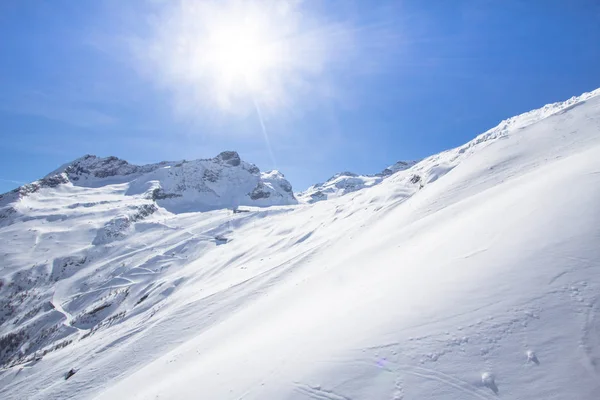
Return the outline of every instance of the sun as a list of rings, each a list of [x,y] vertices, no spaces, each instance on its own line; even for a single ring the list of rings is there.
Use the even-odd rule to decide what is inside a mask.
[[[211,89],[213,96],[222,107],[227,108],[241,98],[250,98],[255,102],[268,97],[281,82],[283,75],[288,72],[288,66],[294,63],[293,55],[289,50],[291,41],[288,36],[289,27],[280,22],[289,23],[289,19],[281,21],[282,13],[271,8],[262,2],[237,1],[224,3],[209,9],[211,18],[205,18],[200,22],[199,33],[194,38],[198,62],[197,66]]]
[[[259,107],[265,111],[294,110],[293,104],[300,98],[305,98],[313,90],[319,93],[326,85],[320,84],[328,75],[324,74],[333,59],[337,62],[342,59],[334,54],[349,46],[338,45],[345,36],[341,27],[323,24],[315,13],[301,0],[181,0],[177,2],[167,2],[154,25],[153,33],[146,45],[137,52],[150,61],[149,66],[155,68],[155,79],[173,92],[177,111],[195,114],[199,109],[246,114]]]
[[[221,25],[214,26],[209,29],[205,56],[209,70],[222,90],[231,91],[240,91],[256,92],[263,90],[269,73],[275,73],[281,62],[281,49],[272,40],[264,28],[259,25],[259,19],[252,20],[250,15],[239,21],[229,21]]]

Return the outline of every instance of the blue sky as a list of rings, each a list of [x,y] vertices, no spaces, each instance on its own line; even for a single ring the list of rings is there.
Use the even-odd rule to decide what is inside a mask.
[[[222,71],[204,66],[202,58],[208,53],[201,24],[217,20],[225,27],[231,12],[246,13],[239,1],[210,2],[210,8],[192,9],[189,1],[55,1],[4,0],[0,4],[0,193],[39,178],[63,163],[89,153],[103,156],[114,155],[135,163],[211,157],[231,148],[264,170],[276,168],[283,172],[297,191],[343,170],[372,174],[399,160],[420,158],[462,144],[508,117],[600,87],[600,3],[595,0],[560,0],[371,1],[345,0],[292,2],[281,17],[273,13],[265,23],[260,13],[274,12],[265,1],[252,3],[260,24],[270,27],[263,31],[290,45],[287,59],[261,69],[251,90],[230,93],[223,99]],[[175,50],[185,38],[185,50]],[[195,54],[193,62],[188,57],[189,48]]]

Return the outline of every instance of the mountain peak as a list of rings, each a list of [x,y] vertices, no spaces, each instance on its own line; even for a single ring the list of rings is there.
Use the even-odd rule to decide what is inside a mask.
[[[241,163],[241,159],[239,155],[236,151],[224,151],[222,152],[216,156],[216,160],[217,159],[227,164],[233,166],[239,166]]]

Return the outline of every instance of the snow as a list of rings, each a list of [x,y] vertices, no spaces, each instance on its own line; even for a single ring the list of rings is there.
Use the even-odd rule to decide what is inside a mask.
[[[311,204],[293,204],[279,173],[248,172],[232,155],[176,167],[177,163],[99,178],[88,174],[81,185],[63,168],[70,181],[55,187],[41,187],[25,195],[4,197],[0,206],[14,209],[0,226],[2,264],[0,296],[0,337],[23,330],[30,336],[17,343],[24,356],[12,361],[0,350],[4,368],[0,373],[0,399],[61,399],[351,399],[597,399],[600,392],[600,273],[600,212],[600,94],[600,90],[509,119],[461,147],[431,156],[374,184]],[[232,185],[217,185],[224,201],[218,204],[176,188],[167,171],[176,169],[193,180],[206,170],[217,171]],[[267,204],[229,195],[251,175],[252,183],[236,193],[269,192],[277,201]],[[167,203],[177,200],[204,200],[202,212],[181,212],[184,203]],[[182,198],[149,199],[158,184],[166,193],[182,194]],[[236,214],[224,207],[242,205]]]
[[[400,171],[403,171],[415,165],[418,161],[399,161],[377,174],[373,175],[360,175],[347,171],[336,174],[325,182],[313,185],[306,190],[298,193],[296,195],[300,202],[311,204],[320,201],[337,198],[346,194],[350,193],[379,184],[386,178]]]

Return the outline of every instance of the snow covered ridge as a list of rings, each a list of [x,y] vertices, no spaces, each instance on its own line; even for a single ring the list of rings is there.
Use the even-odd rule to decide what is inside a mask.
[[[557,114],[567,111],[592,98],[600,95],[600,88],[593,91],[584,93],[579,96],[574,96],[565,101],[548,104],[542,107],[507,119],[502,121],[495,127],[479,135],[475,139],[458,148],[462,153],[473,146],[483,142],[499,138],[507,135],[511,132],[517,131],[551,116]]]
[[[213,158],[190,161],[168,162],[139,166],[130,164],[126,161],[115,157],[102,158],[91,155],[87,155],[63,166],[49,174],[45,178],[0,196],[0,207],[37,191],[42,188],[55,188],[61,184],[71,184],[75,186],[95,188],[109,185],[124,184],[128,187],[124,194],[144,197],[173,212],[190,211],[204,211],[217,208],[232,208],[240,205],[255,206],[287,205],[297,203],[291,185],[280,172],[274,171],[263,173],[253,164],[241,160],[237,152],[226,151]],[[0,216],[11,214],[10,210],[6,208]]]
[[[400,171],[407,170],[419,162],[417,161],[399,161],[377,174],[371,175],[360,175],[347,171],[336,174],[323,183],[318,183],[310,187],[305,191],[295,194],[301,203],[313,203],[324,200],[336,198],[359,190],[377,185],[390,176]]]
[[[567,100],[546,105],[540,109],[536,109],[502,121],[495,127],[488,130],[462,146],[432,156],[420,161],[400,161],[378,173],[373,175],[361,175],[346,171],[336,174],[323,183],[318,183],[301,192],[295,194],[301,203],[313,203],[324,200],[336,198],[353,192],[380,184],[387,178],[399,172],[410,169],[416,165],[415,173],[408,178],[413,182],[422,185],[427,182],[433,182],[442,175],[448,172],[477,145],[507,136],[512,132],[517,131],[551,116],[564,112],[600,94],[600,88],[578,96],[574,96]]]

